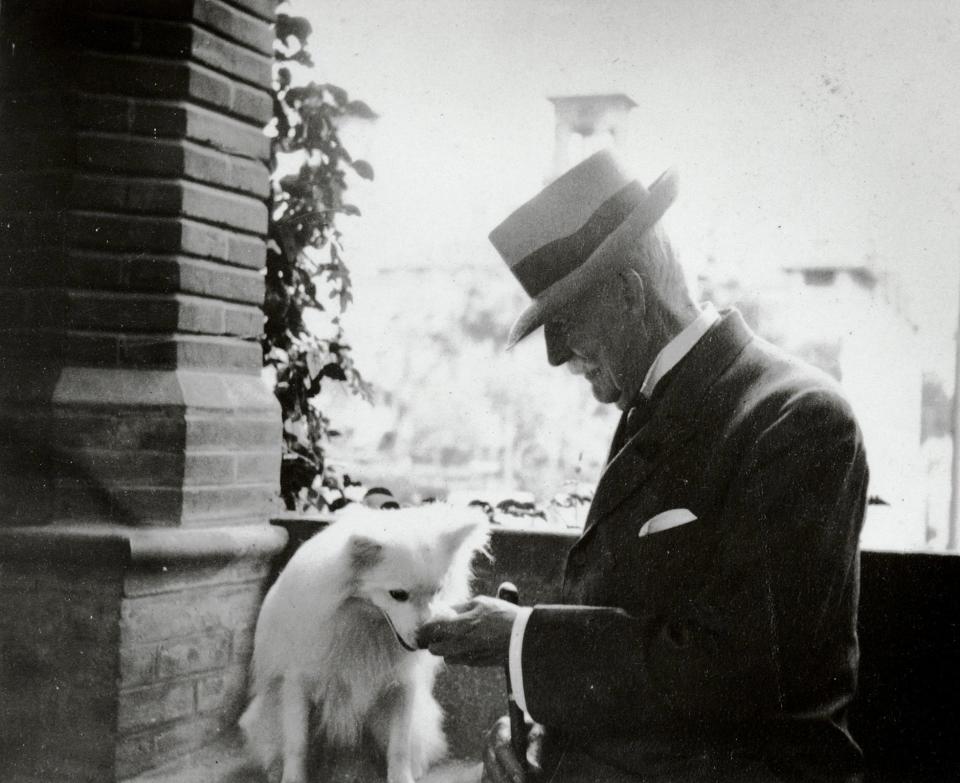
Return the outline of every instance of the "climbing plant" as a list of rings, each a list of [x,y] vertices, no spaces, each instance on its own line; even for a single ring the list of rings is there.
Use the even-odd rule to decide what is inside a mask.
[[[283,412],[283,455],[281,473],[281,493],[287,509],[326,508],[342,503],[350,478],[327,460],[327,446],[338,430],[316,402],[326,383],[341,383],[353,393],[369,397],[369,388],[356,367],[339,316],[352,300],[351,281],[337,219],[345,215],[359,215],[359,210],[344,199],[349,169],[364,179],[373,179],[373,169],[367,161],[353,159],[341,142],[337,126],[344,117],[373,120],[377,115],[364,102],[350,99],[346,91],[335,85],[308,80],[314,64],[307,46],[312,30],[308,19],[279,13],[276,22],[274,80],[273,84],[274,118],[269,131],[272,199],[265,279],[265,327],[262,342],[265,365],[273,370],[276,393]]]

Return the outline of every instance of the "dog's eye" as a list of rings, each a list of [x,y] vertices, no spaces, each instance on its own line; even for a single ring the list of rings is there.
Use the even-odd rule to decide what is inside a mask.
[[[399,602],[406,602],[409,598],[409,593],[404,590],[390,590],[389,595],[395,600]]]

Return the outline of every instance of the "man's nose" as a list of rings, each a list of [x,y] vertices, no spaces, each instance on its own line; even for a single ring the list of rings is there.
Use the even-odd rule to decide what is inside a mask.
[[[547,351],[548,361],[553,366],[560,366],[569,360],[573,355],[567,343],[566,338],[565,331],[562,325],[548,322],[544,327],[544,335]]]

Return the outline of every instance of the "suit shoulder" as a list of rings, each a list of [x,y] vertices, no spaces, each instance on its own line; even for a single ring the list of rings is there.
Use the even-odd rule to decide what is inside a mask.
[[[732,369],[739,382],[744,384],[743,397],[750,408],[765,411],[769,417],[779,417],[788,411],[815,420],[837,424],[847,423],[859,430],[851,404],[837,380],[825,372],[803,361],[761,338],[755,337],[745,349]]]

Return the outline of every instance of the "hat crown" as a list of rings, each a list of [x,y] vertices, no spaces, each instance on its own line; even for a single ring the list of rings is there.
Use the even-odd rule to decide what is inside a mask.
[[[515,324],[508,339],[508,347],[542,324],[549,315],[582,291],[585,285],[622,256],[626,245],[654,225],[674,200],[677,190],[675,173],[669,169],[648,190],[638,181],[632,178],[611,152],[604,150],[589,157],[569,170],[512,213],[489,234],[490,240],[533,301]]]
[[[548,185],[536,196],[515,210],[489,234],[490,241],[510,267],[541,247],[579,230],[603,203],[632,180],[625,168],[609,150],[603,150],[592,155],[570,169]]]

